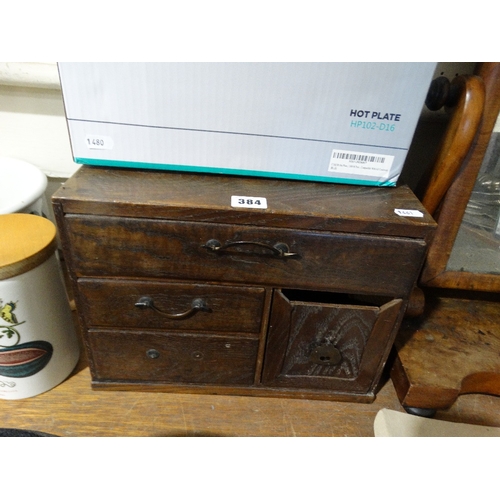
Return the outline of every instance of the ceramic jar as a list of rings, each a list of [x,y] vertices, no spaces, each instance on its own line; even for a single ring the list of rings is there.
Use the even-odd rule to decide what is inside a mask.
[[[79,345],[56,251],[56,227],[48,219],[34,215],[16,213],[0,215],[0,230],[3,238],[0,247],[0,399],[21,399],[38,395],[54,387],[67,378],[77,364],[80,352]]]
[[[2,180],[2,193],[0,199],[0,214],[7,214],[16,212],[47,216],[47,205],[45,197],[45,192],[48,183],[46,175],[38,168],[30,163],[20,160],[12,158],[0,158],[0,176]]]

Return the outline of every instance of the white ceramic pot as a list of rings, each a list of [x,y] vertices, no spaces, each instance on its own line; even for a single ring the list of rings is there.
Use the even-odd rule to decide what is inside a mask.
[[[0,158],[0,175],[2,186],[2,193],[0,197],[0,214],[7,214],[15,212],[47,216],[47,205],[45,197],[45,193],[47,186],[47,178],[45,174],[35,166],[25,161],[11,158]]]

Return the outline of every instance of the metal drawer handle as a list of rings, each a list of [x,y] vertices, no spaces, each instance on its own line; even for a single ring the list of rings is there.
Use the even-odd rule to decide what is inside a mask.
[[[290,252],[287,244],[283,243],[277,243],[274,245],[272,245],[260,242],[250,241],[242,241],[226,242],[223,246],[219,241],[215,239],[211,239],[205,244],[201,247],[206,248],[214,252],[220,252],[234,246],[251,245],[263,247],[268,249],[272,251],[275,256],[282,258],[286,258],[293,257],[299,255],[296,253]]]
[[[199,298],[193,299],[190,309],[182,313],[172,314],[162,311],[155,306],[152,298],[145,296],[146,297],[141,297],[135,306],[141,308],[148,308],[152,309],[156,312],[170,319],[183,319],[191,316],[197,312],[200,311],[210,312],[210,310],[203,299]]]

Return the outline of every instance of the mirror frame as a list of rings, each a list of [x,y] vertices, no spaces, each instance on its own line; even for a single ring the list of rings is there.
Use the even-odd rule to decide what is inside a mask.
[[[431,287],[492,292],[500,292],[500,274],[481,274],[464,271],[455,271],[447,270],[447,264],[469,200],[479,172],[497,119],[500,111],[500,63],[477,63],[474,73],[483,79],[485,87],[485,100],[484,111],[476,135],[469,151],[458,173],[443,199],[442,203],[434,216],[438,226],[435,236],[429,247],[428,253],[419,282],[420,287]]]

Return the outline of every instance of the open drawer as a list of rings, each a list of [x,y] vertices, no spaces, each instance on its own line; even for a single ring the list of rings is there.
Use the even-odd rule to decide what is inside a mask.
[[[274,290],[274,296],[262,380],[263,385],[283,387],[364,393],[370,392],[379,380],[383,360],[387,357],[387,346],[391,344],[401,318],[403,300],[383,297],[364,297],[333,293],[321,293],[296,290]]]

